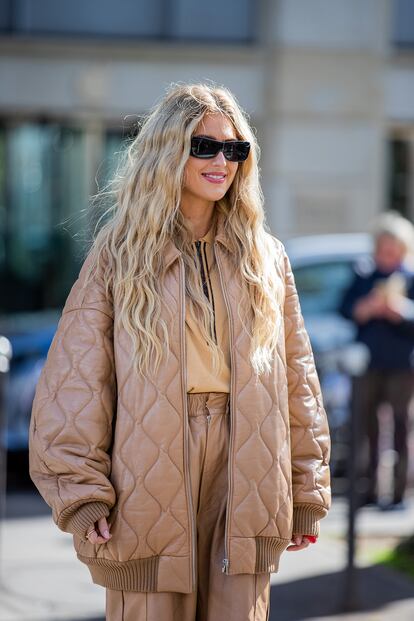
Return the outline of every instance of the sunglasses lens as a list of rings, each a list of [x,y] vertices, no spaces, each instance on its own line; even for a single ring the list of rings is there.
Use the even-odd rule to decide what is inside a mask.
[[[246,160],[248,156],[250,148],[250,144],[247,142],[237,141],[227,143],[224,149],[224,155],[229,161],[233,161],[237,162]]]
[[[215,141],[205,138],[200,138],[196,137],[192,138],[191,145],[191,154],[196,157],[201,158],[211,158],[215,156],[219,151],[221,145]]]
[[[216,156],[222,148],[224,155],[228,161],[238,162],[246,160],[248,156],[250,148],[250,143],[242,141],[228,141],[224,143],[211,139],[200,137],[193,137],[191,141],[191,155],[200,158],[212,158]]]

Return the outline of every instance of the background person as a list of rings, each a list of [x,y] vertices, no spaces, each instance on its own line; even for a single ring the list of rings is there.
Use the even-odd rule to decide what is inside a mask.
[[[391,508],[402,507],[407,483],[408,457],[408,433],[409,407],[414,388],[414,274],[407,260],[413,251],[414,229],[410,222],[395,212],[388,212],[378,219],[374,234],[375,248],[372,264],[356,267],[353,280],[342,301],[340,311],[345,318],[352,319],[357,325],[357,340],[367,346],[369,353],[369,362],[365,373],[353,378],[352,403],[359,428],[360,449],[361,504],[378,503],[378,447],[379,431],[378,408],[384,401],[391,405],[393,414],[395,459],[392,498],[390,503],[381,506]]]

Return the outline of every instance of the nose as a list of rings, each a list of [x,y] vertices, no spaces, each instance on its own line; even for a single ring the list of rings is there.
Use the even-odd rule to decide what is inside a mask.
[[[219,152],[212,160],[214,164],[221,166],[224,164],[224,166],[227,162],[227,161],[223,153],[223,151],[219,151]]]

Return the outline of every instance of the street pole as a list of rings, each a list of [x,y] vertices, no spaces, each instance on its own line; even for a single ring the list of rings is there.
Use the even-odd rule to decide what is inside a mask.
[[[349,612],[354,611],[358,609],[358,598],[355,561],[356,541],[356,527],[357,505],[358,494],[357,493],[357,472],[356,459],[358,458],[356,446],[357,442],[357,423],[354,402],[354,382],[355,378],[352,378],[353,384],[350,412],[349,441],[348,462],[348,517],[347,540],[347,563],[345,571],[344,599],[343,606],[343,610]]]
[[[358,582],[356,578],[357,569],[355,563],[357,530],[356,523],[359,501],[359,469],[358,465],[360,457],[357,449],[362,445],[359,441],[359,424],[355,402],[358,379],[366,370],[369,362],[369,352],[366,346],[361,343],[354,342],[341,352],[340,368],[350,377],[352,384],[349,421],[349,441],[347,467],[348,489],[347,488],[348,506],[347,552],[347,562],[345,570],[343,605],[342,609],[347,612],[358,610],[359,597],[358,592]]]

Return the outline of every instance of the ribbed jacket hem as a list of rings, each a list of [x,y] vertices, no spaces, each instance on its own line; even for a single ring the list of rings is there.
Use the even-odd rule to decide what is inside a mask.
[[[117,590],[145,592],[159,592],[164,591],[188,593],[197,586],[192,584],[191,573],[191,560],[189,556],[179,556],[157,555],[150,557],[120,561],[112,559],[86,556],[77,551],[77,558],[87,565],[94,583],[110,589]],[[230,559],[229,574],[239,574],[273,573],[278,571],[280,556],[289,544],[290,540],[277,537],[259,537],[242,538],[234,537],[230,539]]]
[[[88,565],[94,583],[95,583],[110,589],[117,590],[149,592],[157,592],[159,556],[155,556],[141,559],[137,559],[121,562],[108,559],[98,558],[89,558],[78,554],[78,559]]]
[[[256,544],[256,558],[255,573],[270,572],[274,573],[278,571],[280,558],[282,553],[290,542],[286,540],[272,537],[261,537],[259,536],[255,538]]]

